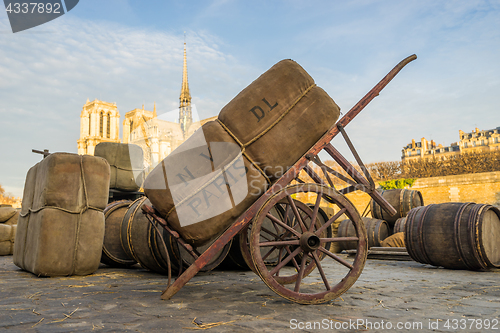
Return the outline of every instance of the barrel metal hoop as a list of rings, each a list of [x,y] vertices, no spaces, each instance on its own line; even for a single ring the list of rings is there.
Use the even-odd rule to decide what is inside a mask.
[[[113,212],[121,208],[126,207],[130,207],[131,203],[129,200],[120,200],[112,203],[105,208],[103,212],[104,214],[105,219],[109,217]],[[110,259],[120,264],[127,265],[125,264],[130,264],[131,259],[128,260],[119,258],[114,255],[107,249],[105,244],[103,244],[102,252]],[[121,240],[121,231],[120,233],[120,242]],[[120,232],[121,230],[121,224],[120,226]]]
[[[400,217],[403,217],[406,206],[405,204],[406,204],[407,195],[406,194],[407,190],[406,189],[402,189],[400,192],[400,206],[399,208],[400,212]],[[409,207],[410,205],[408,203],[408,209],[405,211],[409,211]]]
[[[423,235],[422,231],[424,222],[425,221],[425,217],[427,213],[432,206],[434,206],[432,203],[431,205],[425,206],[424,207],[424,208],[418,210],[418,211],[422,210],[421,218],[418,220],[417,229],[417,238],[419,246],[419,254],[420,254],[423,261],[422,262],[437,266],[437,265],[432,262],[429,258],[429,257],[425,249]]]
[[[497,263],[492,262],[488,256],[485,250],[483,238],[483,227],[482,229],[483,218],[481,218],[480,223],[478,226],[477,233],[477,238],[479,246],[478,248],[480,251],[480,255],[483,257],[487,267],[491,267],[498,268],[500,267],[500,265]],[[491,210],[496,214],[499,219],[500,219],[500,211],[497,207],[490,205],[485,205],[484,209],[482,213]]]
[[[417,251],[414,245],[413,238],[414,238],[413,225],[414,218],[417,213],[420,210],[418,209],[412,211],[408,214],[406,218],[405,231],[404,233],[405,237],[405,245],[410,256],[416,261],[422,263],[424,263],[421,258],[417,253]]]
[[[374,212],[374,218],[384,219],[384,215],[383,217],[384,212],[381,207],[381,206],[372,199],[374,208],[375,212],[376,210],[376,215]],[[383,189],[381,193],[381,197],[385,191]]]
[[[472,242],[469,238],[464,240],[461,236],[462,221],[462,217],[464,212],[470,205],[475,205],[472,203],[464,203],[460,208],[455,215],[454,224],[454,236],[453,240],[454,242],[455,248],[461,260],[466,267],[471,270],[477,269],[477,263],[471,262],[467,256],[464,252],[464,247],[472,246],[473,252],[475,252],[473,247]],[[470,222],[473,208],[471,208],[471,212],[469,214],[469,219],[467,222],[467,234],[471,236]]]
[[[168,267],[164,267],[158,257],[154,250],[154,247],[158,249],[156,236],[157,234],[156,224],[157,222],[156,221],[152,221],[148,219],[149,223],[148,230],[148,247],[152,257],[157,266],[161,269],[169,270],[168,269]],[[157,270],[152,270],[155,271]]]
[[[469,236],[470,244],[473,250],[473,254],[477,261],[481,269],[486,269],[488,266],[483,256],[482,245],[479,239],[479,234],[482,234],[481,230],[482,224],[482,216],[483,212],[487,209],[489,205],[483,204],[475,204],[469,217],[468,224]]]
[[[138,210],[142,205],[142,203],[148,198],[144,197],[140,198],[133,202],[129,209],[134,205],[136,205],[131,213],[127,222],[127,243],[130,249],[132,255],[134,259],[138,262],[140,262],[137,256],[133,247],[132,239],[131,238],[132,234],[131,230],[132,224],[133,219]]]

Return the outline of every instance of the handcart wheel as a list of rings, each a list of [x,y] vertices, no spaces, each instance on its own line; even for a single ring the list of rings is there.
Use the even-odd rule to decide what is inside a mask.
[[[339,296],[351,287],[360,275],[365,263],[367,255],[367,235],[359,213],[348,199],[332,188],[316,184],[298,184],[288,186],[271,196],[253,219],[250,240],[250,251],[256,271],[268,287],[281,296],[292,301],[303,304],[313,304],[326,302]],[[342,241],[347,239],[335,237],[329,239],[326,235],[326,229],[336,220],[340,218],[343,213],[352,221],[356,231],[356,236],[348,239],[357,242],[357,253],[353,260],[338,254],[330,253],[327,243]],[[318,223],[311,223],[312,218],[307,221],[303,221],[292,197],[303,197],[314,204],[313,211],[317,212],[320,206],[327,203],[334,208],[336,214],[325,223],[318,228]],[[284,200],[288,201],[298,222],[297,226],[289,226],[286,221],[279,219],[268,213],[275,205],[279,205]],[[263,254],[275,249],[286,251],[286,255],[274,266],[266,266]],[[269,240],[269,230],[262,225],[266,218],[271,219],[276,228],[285,232],[279,234],[272,232],[279,236]],[[294,285],[287,285],[280,283],[281,276],[289,275],[290,270],[298,270]],[[294,268],[285,266],[290,261],[294,263]],[[305,274],[312,265],[314,269],[309,275]],[[270,249],[266,252],[261,248]],[[324,255],[324,260],[319,258]]]
[[[296,229],[300,229],[299,224],[288,201],[284,199],[270,209],[269,213],[273,216],[283,221],[288,225]],[[261,248],[262,255],[265,265],[269,267],[278,265],[281,259],[294,250],[293,246],[286,248]],[[271,219],[266,217],[261,227],[265,231],[261,236],[261,240],[278,240],[281,238],[289,236],[289,231],[280,227],[273,223]],[[240,247],[242,255],[249,268],[257,274],[250,252],[249,244],[252,224],[250,224],[240,232]],[[308,221],[312,218],[313,210],[303,203],[297,200],[293,199],[294,204],[303,221]],[[286,275],[279,275],[274,278],[281,284],[286,284],[295,283],[298,276],[297,270],[293,270]],[[314,262],[310,265],[306,265],[306,269],[304,273],[307,276],[315,267]],[[320,228],[320,219],[316,218],[317,228]]]

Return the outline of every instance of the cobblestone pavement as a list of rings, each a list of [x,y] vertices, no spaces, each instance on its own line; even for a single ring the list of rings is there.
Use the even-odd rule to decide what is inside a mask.
[[[159,296],[166,283],[166,278],[135,266],[131,269],[118,269],[101,266],[95,274],[84,277],[40,278],[18,269],[12,262],[12,256],[0,257],[0,331],[17,332],[73,332],[77,331],[128,332],[190,332],[201,328],[192,321],[204,324],[220,323],[207,332],[245,332],[249,331],[272,332],[302,331],[319,332],[331,331],[352,332],[364,331],[385,332],[389,330],[405,332],[418,331],[469,332],[500,331],[500,270],[481,272],[447,270],[409,261],[368,260],[359,280],[340,297],[328,303],[317,305],[301,305],[290,302],[271,291],[254,273],[245,271],[217,271],[196,275],[172,300],[162,301]]]

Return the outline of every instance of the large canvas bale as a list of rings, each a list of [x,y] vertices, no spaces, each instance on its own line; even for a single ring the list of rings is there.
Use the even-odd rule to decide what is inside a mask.
[[[16,233],[17,225],[14,225],[0,224],[0,256],[11,255],[13,254],[15,238]]]
[[[189,243],[196,246],[201,246],[223,231],[263,193],[267,186],[266,177],[243,156],[239,146],[223,128],[218,122],[213,121],[205,124],[180,146],[169,155],[149,174],[144,183],[145,194],[161,215],[167,219],[172,228],[178,232]]]
[[[142,147],[132,144],[127,144],[108,142],[100,142],[95,148],[94,156],[98,156],[106,159],[110,165],[110,169],[111,173],[110,178],[110,188],[125,191],[137,191],[143,182],[144,178],[144,172],[143,167],[144,160]]]
[[[109,165],[105,159],[93,156],[62,153],[53,153],[29,170],[26,178],[21,213],[19,218],[14,249],[14,264],[39,276],[85,275],[93,273],[99,267],[104,235],[104,217],[103,210],[107,204],[110,172]]]
[[[10,219],[15,215],[17,211],[15,208],[9,207],[0,207],[0,223],[4,223]]]
[[[302,67],[292,60],[283,60],[276,64],[243,90],[221,110],[218,118],[239,142],[243,145],[248,156],[262,168],[271,180],[276,180],[287,170],[321,138],[336,122],[340,113],[340,109],[325,91],[315,85],[314,81]]]

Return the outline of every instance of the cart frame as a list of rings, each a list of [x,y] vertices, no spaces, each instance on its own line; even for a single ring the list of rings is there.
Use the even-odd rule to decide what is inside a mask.
[[[410,62],[416,59],[416,55],[411,55],[400,62],[375,86],[335,124],[289,169],[277,180],[223,233],[219,237],[213,244],[200,255],[175,232],[169,227],[167,222],[151,206],[143,205],[142,210],[151,219],[160,224],[163,228],[177,239],[180,245],[184,247],[196,260],[178,277],[172,285],[168,285],[161,295],[161,299],[170,299],[193,277],[229,242],[244,228],[248,226],[264,205],[277,193],[282,190],[294,180],[300,183],[304,182],[299,178],[299,174],[303,169],[318,185],[330,187],[337,193],[344,194],[358,190],[365,192],[385,210],[392,215],[396,214],[396,210],[376,191],[374,182],[353,146],[344,129],[380,92],[397,74],[400,70]],[[362,259],[362,264],[354,267],[354,273],[346,275],[347,290],[356,280],[364,266],[367,253],[366,234],[362,225],[364,237],[355,238],[360,244],[357,256]],[[354,156],[363,173],[358,172],[351,163],[331,144],[331,140],[340,133],[341,133]],[[322,163],[317,155],[323,150],[332,157],[335,162],[350,176],[352,180],[333,170]],[[337,177],[351,185],[337,191],[329,177],[328,173]],[[313,162],[321,168],[328,182],[326,184],[308,163]],[[273,289],[260,273],[259,274],[264,281]],[[339,238],[330,238],[331,241],[339,241]],[[286,296],[281,296],[294,300]]]

